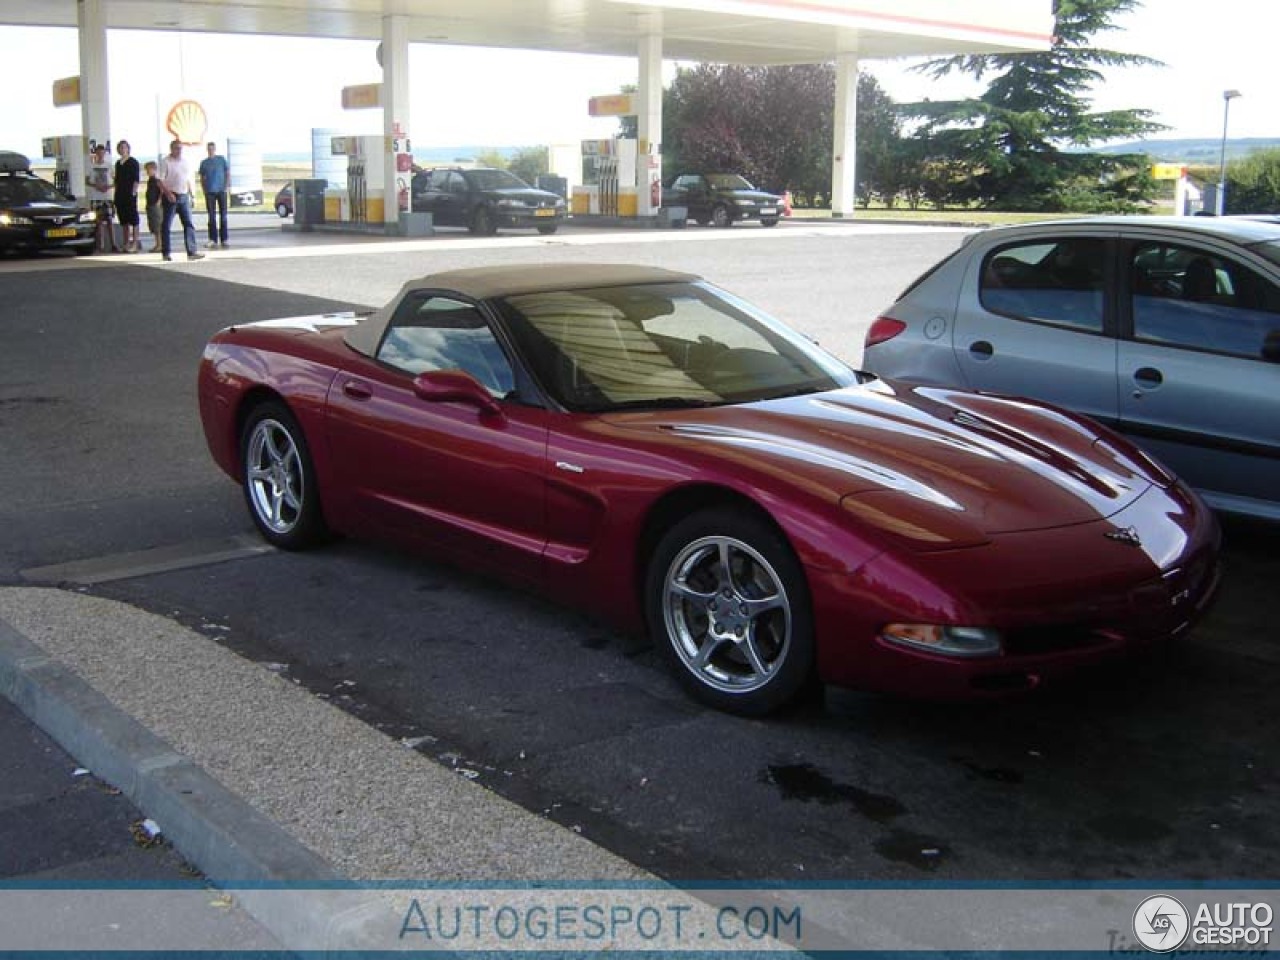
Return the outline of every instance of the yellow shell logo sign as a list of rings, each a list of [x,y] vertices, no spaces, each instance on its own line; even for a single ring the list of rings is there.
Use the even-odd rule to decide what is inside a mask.
[[[169,110],[166,120],[166,128],[174,138],[187,145],[199,144],[204,140],[207,128],[207,116],[204,109],[198,102],[191,100],[184,100],[177,103]]]

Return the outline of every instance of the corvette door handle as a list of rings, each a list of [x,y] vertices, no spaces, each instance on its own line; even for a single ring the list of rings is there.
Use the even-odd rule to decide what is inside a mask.
[[[1157,369],[1149,367],[1143,367],[1134,372],[1134,380],[1137,385],[1143,388],[1149,389],[1153,389],[1160,386],[1163,381],[1162,373]]]
[[[975,359],[985,360],[994,355],[994,347],[990,342],[983,340],[972,342],[968,350]]]
[[[348,380],[342,385],[342,390],[345,395],[356,400],[367,400],[371,398],[372,394],[372,389],[366,384],[360,381],[352,380]]]

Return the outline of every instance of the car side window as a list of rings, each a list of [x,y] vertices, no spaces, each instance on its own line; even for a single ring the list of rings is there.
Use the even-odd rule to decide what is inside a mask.
[[[377,353],[377,360],[415,376],[427,371],[457,369],[470,374],[497,398],[504,398],[513,391],[515,379],[512,367],[488,324],[477,308],[470,304],[441,296],[417,296],[409,295],[397,309]]]
[[[1280,288],[1243,264],[1203,249],[1149,241],[1134,246],[1130,262],[1133,335],[1140,340],[1260,359],[1268,335],[1280,328]]]
[[[988,254],[984,261],[979,283],[980,301],[985,309],[995,313],[1048,324],[1101,333],[1104,327],[1104,295],[1106,276],[1107,240],[1100,238],[1074,238],[1042,239],[1001,247]]]

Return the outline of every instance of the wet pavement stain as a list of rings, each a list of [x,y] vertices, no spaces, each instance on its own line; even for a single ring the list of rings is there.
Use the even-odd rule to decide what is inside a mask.
[[[957,756],[951,759],[978,777],[996,782],[1008,784],[1022,784],[1024,775],[1019,771],[1011,768],[995,767],[988,767],[968,758]]]
[[[1130,813],[1114,813],[1088,821],[1087,826],[1105,839],[1119,845],[1132,846],[1145,846],[1162,840],[1172,835],[1173,831],[1167,824],[1149,817]]]
[[[806,764],[769,765],[761,776],[762,781],[778,787],[784,798],[830,805],[845,803],[851,806],[860,814],[878,823],[886,823],[907,811],[896,798],[867,791],[855,786],[836,782],[812,765]]]
[[[873,845],[878,854],[887,859],[910,865],[922,870],[931,871],[938,869],[951,855],[951,849],[935,839],[926,835],[895,829]]]

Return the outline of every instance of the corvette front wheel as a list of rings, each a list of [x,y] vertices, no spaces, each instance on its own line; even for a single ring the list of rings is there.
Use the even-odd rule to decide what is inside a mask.
[[[252,519],[263,537],[274,546],[288,550],[300,550],[316,544],[324,538],[326,531],[320,507],[314,469],[304,435],[290,411],[281,403],[264,403],[252,411],[245,424],[241,440],[242,486]]]
[[[814,646],[811,607],[803,571],[785,538],[767,520],[719,507],[694,514],[672,527],[658,544],[646,576],[646,612],[655,643],[672,661],[681,682],[694,697],[719,709],[754,717],[770,713],[795,699],[814,673]]]

